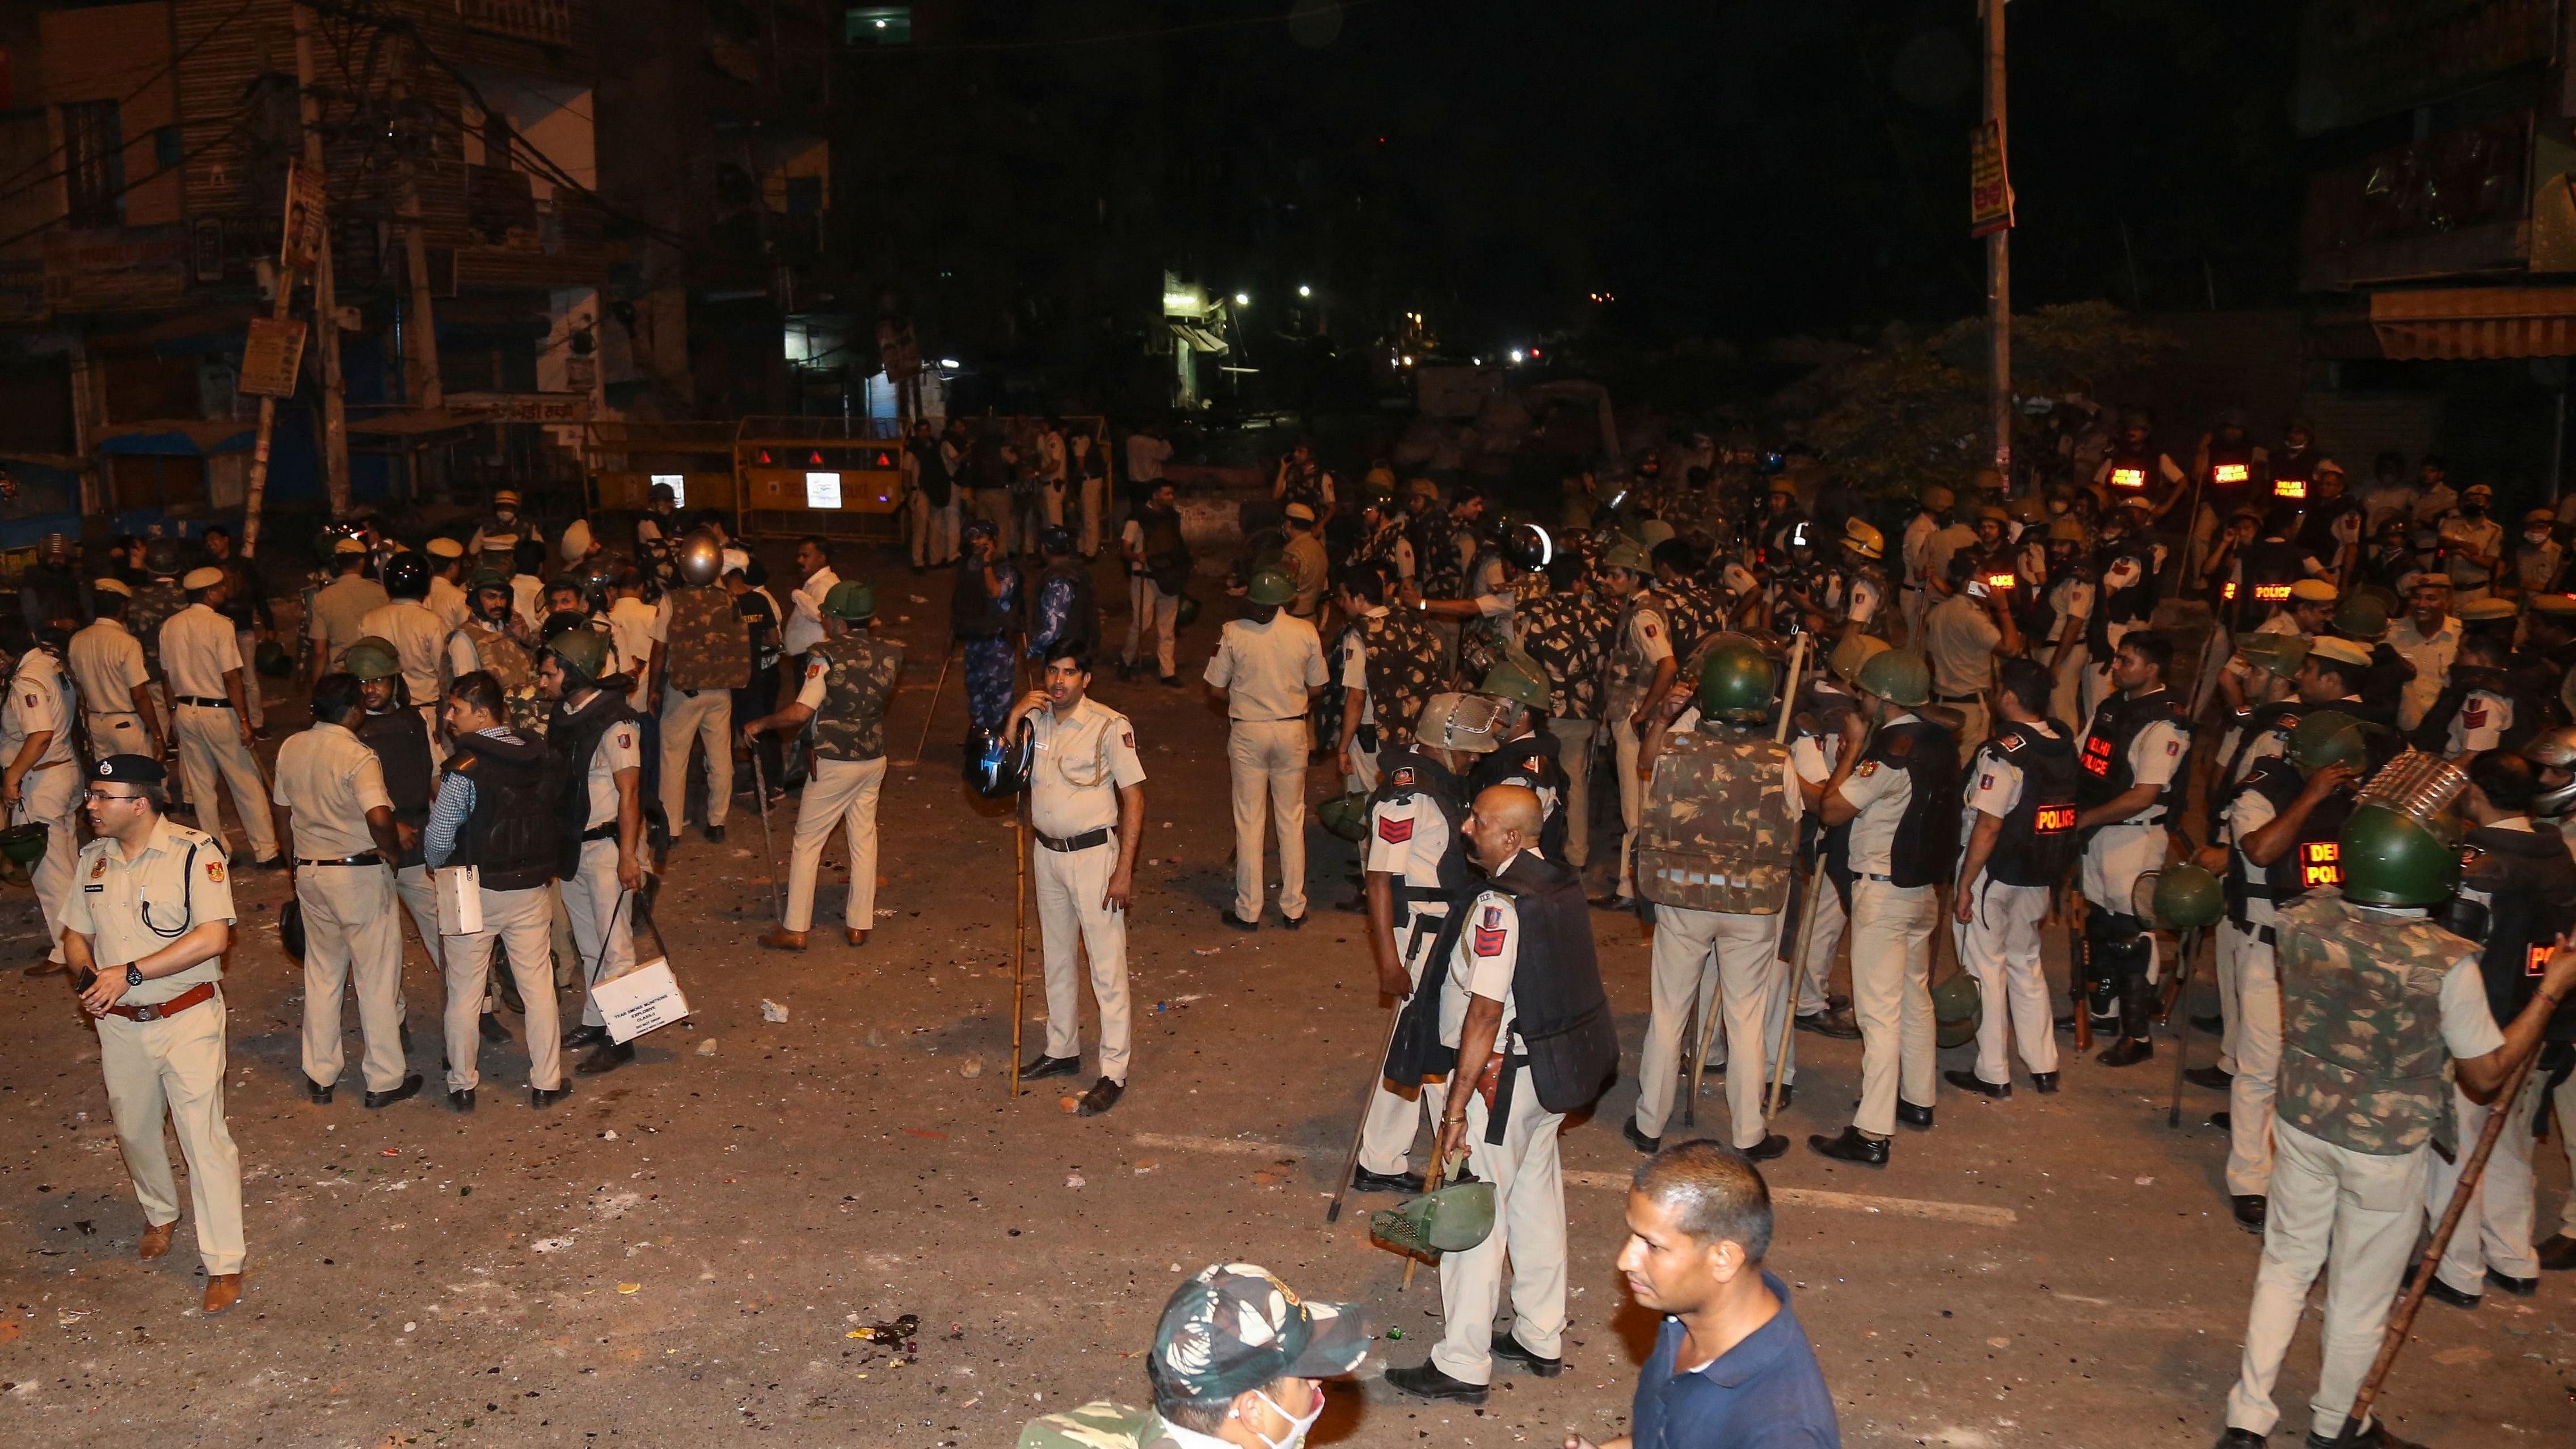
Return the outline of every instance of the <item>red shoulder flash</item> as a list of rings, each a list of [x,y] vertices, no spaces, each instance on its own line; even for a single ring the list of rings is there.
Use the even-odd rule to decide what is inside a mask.
[[[1407,842],[1412,838],[1415,822],[1409,816],[1401,819],[1383,816],[1378,821],[1378,833],[1381,839],[1389,843],[1398,844]]]
[[[1499,928],[1490,929],[1480,926],[1473,932],[1473,953],[1480,957],[1495,957],[1501,955],[1507,933]]]

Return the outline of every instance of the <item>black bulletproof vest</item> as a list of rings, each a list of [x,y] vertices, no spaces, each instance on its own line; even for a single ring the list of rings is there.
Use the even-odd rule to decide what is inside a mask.
[[[2078,802],[2087,809],[2106,803],[2128,790],[2134,782],[2128,752],[2139,734],[2158,719],[2173,722],[2188,740],[2188,727],[2179,704],[2170,688],[2162,688],[2138,698],[2116,693],[2098,704],[2079,762]],[[2152,808],[2167,808],[2187,772],[2178,768]]]
[[[963,639],[993,639],[1005,637],[1013,622],[1009,609],[992,595],[986,583],[985,568],[966,558],[960,560],[956,569],[952,598],[952,636]],[[1005,562],[993,565],[998,570],[1012,567]]]
[[[1407,930],[1418,905],[1452,901],[1476,882],[1461,825],[1466,813],[1465,787],[1459,778],[1416,749],[1409,747],[1383,761],[1382,782],[1369,801],[1372,809],[1380,803],[1397,803],[1416,798],[1428,799],[1441,812],[1448,829],[1448,845],[1438,864],[1438,885],[1418,888],[1397,877],[1391,884],[1395,910],[1391,924],[1400,937]],[[1445,954],[1432,959],[1445,963]]]
[[[2297,545],[2280,539],[2264,539],[2247,546],[2240,556],[2241,582],[2231,606],[2238,630],[2250,629],[2260,624],[2276,610],[2288,607],[2290,586],[2305,575],[2305,551]]]
[[[1920,720],[1880,728],[1865,759],[1908,773],[1912,791],[1890,849],[1890,878],[1894,885],[1905,888],[1949,883],[1956,864],[1959,843],[1954,817],[1944,818],[1960,798],[1961,785],[1955,738],[1948,729]]]
[[[1617,1080],[1620,1046],[1599,969],[1589,909],[1580,875],[1564,865],[1525,850],[1490,882],[1513,898],[1521,935],[1512,989],[1516,1012],[1513,1033],[1528,1061],[1541,1104],[1553,1113],[1570,1113],[1590,1106]]]
[[[459,740],[460,756],[447,766],[452,773],[468,758],[476,796],[450,863],[479,866],[485,890],[530,890],[555,880],[557,827],[545,744],[506,746],[490,737],[478,735]]]
[[[2007,816],[1986,864],[1987,875],[2001,884],[2053,888],[2064,876],[2076,857],[2076,765],[2072,729],[2052,719],[2053,739],[2026,725],[2007,725],[1985,746],[2022,770],[2022,789],[2014,810]]]
[[[1504,742],[1497,750],[1481,758],[1468,775],[1465,798],[1471,802],[1484,789],[1494,784],[1519,783],[1553,792],[1553,799],[1544,799],[1547,807],[1540,838],[1540,850],[1551,859],[1561,859],[1568,830],[1566,817],[1567,779],[1560,762],[1561,743],[1552,732],[1542,728],[1527,736]]]
[[[2253,496],[2252,445],[2250,441],[2227,442],[2213,438],[2208,448],[2209,473],[2205,483],[2205,503],[2220,519]]]
[[[2238,741],[2226,764],[2225,772],[2217,783],[2222,792],[2230,781],[2239,778],[2238,772],[2255,744],[2266,735],[2277,731],[2285,733],[2296,728],[2308,707],[2300,700],[2292,698],[2253,707],[2237,716]]]
[[[417,709],[397,705],[383,713],[362,713],[353,732],[377,755],[396,821],[420,828],[429,819],[433,768],[428,728]],[[418,840],[399,863],[403,868],[424,863]]]
[[[2481,954],[2481,971],[2491,1012],[2500,1026],[2512,1022],[2537,990],[2556,936],[2576,925],[2576,858],[2552,823],[2540,822],[2532,832],[2483,827],[2470,831],[2465,842],[2486,854],[2472,874],[2471,885],[2490,892],[2489,923]],[[2576,1003],[2562,1003],[2551,1019],[2547,1034],[2550,1041],[2576,1041]]]

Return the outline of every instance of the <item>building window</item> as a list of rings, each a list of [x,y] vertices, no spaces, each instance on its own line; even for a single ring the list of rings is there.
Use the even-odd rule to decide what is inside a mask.
[[[912,34],[912,12],[909,6],[850,7],[845,12],[845,43],[854,46],[887,46],[908,44]]]
[[[75,227],[112,227],[120,224],[123,212],[122,200],[125,187],[122,132],[117,101],[93,101],[61,106],[67,203],[66,220]]]

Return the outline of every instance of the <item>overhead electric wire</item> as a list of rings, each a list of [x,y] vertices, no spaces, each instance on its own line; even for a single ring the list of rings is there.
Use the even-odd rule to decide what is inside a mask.
[[[861,51],[890,59],[910,55],[1021,51],[1081,47],[1160,38],[1227,29],[1286,24],[1295,16],[1292,11],[1205,21],[1090,36],[983,42],[964,42],[930,45],[899,45],[850,47],[854,54]],[[1372,7],[1388,0],[1340,0],[1334,8],[1346,12]]]
[[[103,198],[110,200],[124,196],[162,177],[177,174],[197,158],[240,137],[248,131],[252,112],[256,110],[256,104],[247,104],[235,113],[234,122],[224,132],[181,156],[173,165],[157,169],[141,177],[130,179]],[[51,220],[0,238],[0,251],[26,240],[66,224],[71,220],[71,212],[67,211]]]
[[[120,108],[136,98],[190,57],[203,45],[241,19],[260,0],[243,0],[242,4],[214,24],[211,28],[148,75],[117,102]],[[58,145],[44,155],[28,163],[17,172],[0,180],[0,187],[12,186],[36,167],[41,166],[63,154],[67,147]],[[55,179],[66,173],[58,172],[39,181]]]

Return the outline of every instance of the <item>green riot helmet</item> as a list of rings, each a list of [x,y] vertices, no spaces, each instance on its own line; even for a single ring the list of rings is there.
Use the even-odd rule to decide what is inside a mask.
[[[1184,594],[1179,598],[1176,608],[1176,627],[1187,627],[1195,623],[1200,613],[1200,606],[1194,595]]]
[[[2370,767],[2367,736],[2360,721],[2339,711],[2325,710],[2304,716],[2288,736],[2285,750],[2292,764],[2304,773],[2311,773],[2328,765],[2341,764],[2366,775]]]
[[[594,683],[612,670],[613,662],[610,640],[603,632],[587,627],[574,627],[558,633],[546,642],[543,650],[557,658],[566,674],[581,684]]]
[[[1506,656],[1492,664],[1476,693],[1513,701],[1533,710],[1544,711],[1550,706],[1551,691],[1543,675],[1525,657]]]
[[[1328,832],[1347,841],[1358,842],[1365,838],[1368,826],[1370,795],[1363,791],[1353,791],[1320,803],[1317,811],[1319,819]]]
[[[1261,606],[1282,606],[1293,601],[1297,592],[1294,580],[1283,570],[1272,566],[1256,570],[1247,586],[1246,597],[1251,604]]]
[[[1872,656],[1860,666],[1854,683],[1856,688],[1902,707],[1913,708],[1929,703],[1931,695],[1929,667],[1922,656],[1910,650],[1891,648]]]
[[[2160,874],[2153,895],[2154,924],[2160,928],[2180,931],[2205,928],[2219,921],[2226,912],[2225,890],[2216,876],[2206,869],[2187,861],[2165,867]]]
[[[1490,1235],[1496,1222],[1497,1202],[1491,1183],[1473,1180],[1457,1183],[1370,1215],[1371,1236],[1411,1256],[1436,1262],[1443,1253],[1468,1251],[1482,1244]]]
[[[344,654],[342,668],[360,680],[367,681],[395,676],[402,673],[398,650],[390,641],[378,636],[370,635],[355,641]]]
[[[2460,882],[2461,863],[2457,850],[2428,827],[2402,811],[2376,802],[2356,806],[2338,838],[2344,898],[2361,904],[2397,907],[2436,906],[2450,899]]]
[[[835,584],[827,594],[821,613],[853,623],[863,622],[872,619],[875,611],[875,600],[872,586],[864,582],[845,580]]]
[[[1767,715],[1778,679],[1774,663],[1750,637],[1730,632],[1717,637],[1701,668],[1697,684],[1696,702],[1705,718],[1741,724],[1757,724]]]
[[[2338,603],[2332,617],[2332,627],[2339,633],[2360,641],[2376,641],[2386,633],[2391,612],[2389,605],[2377,591],[2358,589],[2345,595]]]

